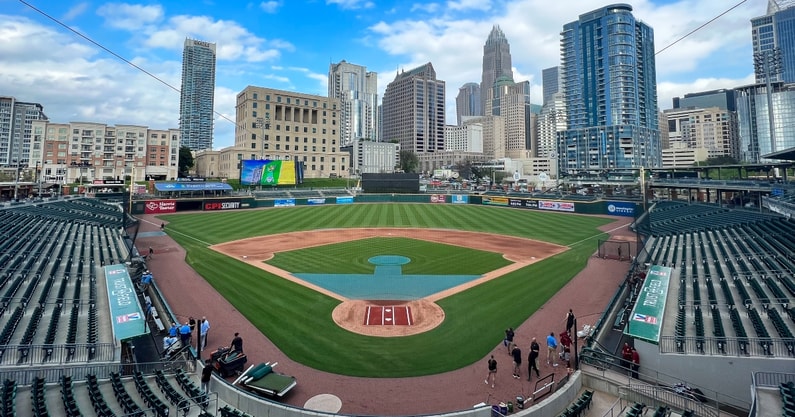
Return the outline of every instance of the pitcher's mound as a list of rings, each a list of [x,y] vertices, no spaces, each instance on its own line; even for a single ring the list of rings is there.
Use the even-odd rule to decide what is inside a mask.
[[[359,300],[348,300],[339,304],[332,312],[332,318],[337,325],[352,332],[368,336],[389,337],[405,336],[417,334],[431,330],[440,324],[444,319],[445,315],[443,310],[436,304],[430,301],[422,299],[413,301]],[[411,325],[402,325],[398,326],[392,325],[366,325],[367,307],[372,305],[395,306],[406,306],[411,312]]]

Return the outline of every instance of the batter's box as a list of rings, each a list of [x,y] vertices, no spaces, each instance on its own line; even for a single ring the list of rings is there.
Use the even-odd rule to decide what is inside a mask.
[[[405,305],[391,306],[367,305],[364,320],[364,325],[369,326],[411,326],[413,321],[410,307]]]

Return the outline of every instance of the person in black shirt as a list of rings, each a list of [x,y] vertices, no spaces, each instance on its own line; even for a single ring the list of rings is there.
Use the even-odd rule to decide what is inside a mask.
[[[231,351],[238,351],[242,352],[243,350],[242,345],[243,347],[243,341],[241,337],[240,338],[239,333],[235,332],[234,337],[231,342]]]
[[[520,372],[520,368],[522,360],[520,348],[515,344],[512,350],[511,354],[513,358],[514,369],[513,370],[513,377],[517,379],[521,378]]]
[[[487,377],[484,382],[487,386],[489,383],[489,379],[491,379],[492,388],[494,388],[495,384],[497,368],[497,361],[495,360],[493,354],[488,361],[488,368],[489,374],[488,372]]]
[[[201,389],[205,394],[209,394],[209,385],[211,378],[213,367],[210,359],[205,360],[205,365],[202,371],[201,380]]]
[[[540,373],[537,364],[538,359],[540,350],[540,347],[535,338],[533,338],[531,343],[529,356],[528,359],[528,381],[530,380],[533,370],[535,370],[537,377],[540,377]]]

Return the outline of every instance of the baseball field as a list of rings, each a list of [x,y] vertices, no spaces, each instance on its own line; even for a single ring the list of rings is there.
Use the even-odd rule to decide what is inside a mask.
[[[316,369],[337,374],[370,377],[402,377],[434,374],[461,368],[483,358],[502,338],[505,327],[520,325],[582,269],[596,248],[597,240],[607,236],[596,228],[612,221],[605,218],[525,210],[466,205],[400,204],[395,203],[316,206],[212,213],[166,215],[169,235],[187,250],[187,262],[291,359]],[[426,277],[428,282],[441,275],[479,275],[502,269],[497,279],[476,281],[464,290],[445,292],[433,298],[444,313],[444,319],[430,330],[404,337],[374,337],[353,332],[338,325],[331,317],[343,298],[259,268],[261,263],[295,274],[371,274],[370,260],[381,255],[408,258],[402,273]],[[504,235],[515,238],[519,245],[526,241],[530,252],[547,244],[558,249],[518,260],[515,248],[495,245]],[[273,256],[246,258],[212,249],[217,246],[234,247],[237,243]],[[402,231],[406,236],[392,236],[387,232],[365,238],[344,237],[361,228]],[[339,239],[310,243],[312,235],[331,230]],[[467,238],[441,239],[455,231],[473,232]],[[286,236],[281,240],[256,240],[268,236]],[[436,240],[419,236],[421,231],[441,238]],[[411,286],[429,285],[422,278]]]

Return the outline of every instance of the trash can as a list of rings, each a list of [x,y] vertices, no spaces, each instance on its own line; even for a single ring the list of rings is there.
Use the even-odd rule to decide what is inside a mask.
[[[501,417],[499,405],[492,405],[492,414],[491,412],[492,417]]]
[[[524,398],[521,396],[517,396],[516,399],[516,405],[517,409],[523,409],[524,403]]]
[[[510,400],[507,404],[507,409],[508,413],[513,413],[514,409],[514,405],[512,401],[511,403]]]
[[[508,407],[506,403],[504,402],[499,403],[500,413],[504,416],[508,414]]]

